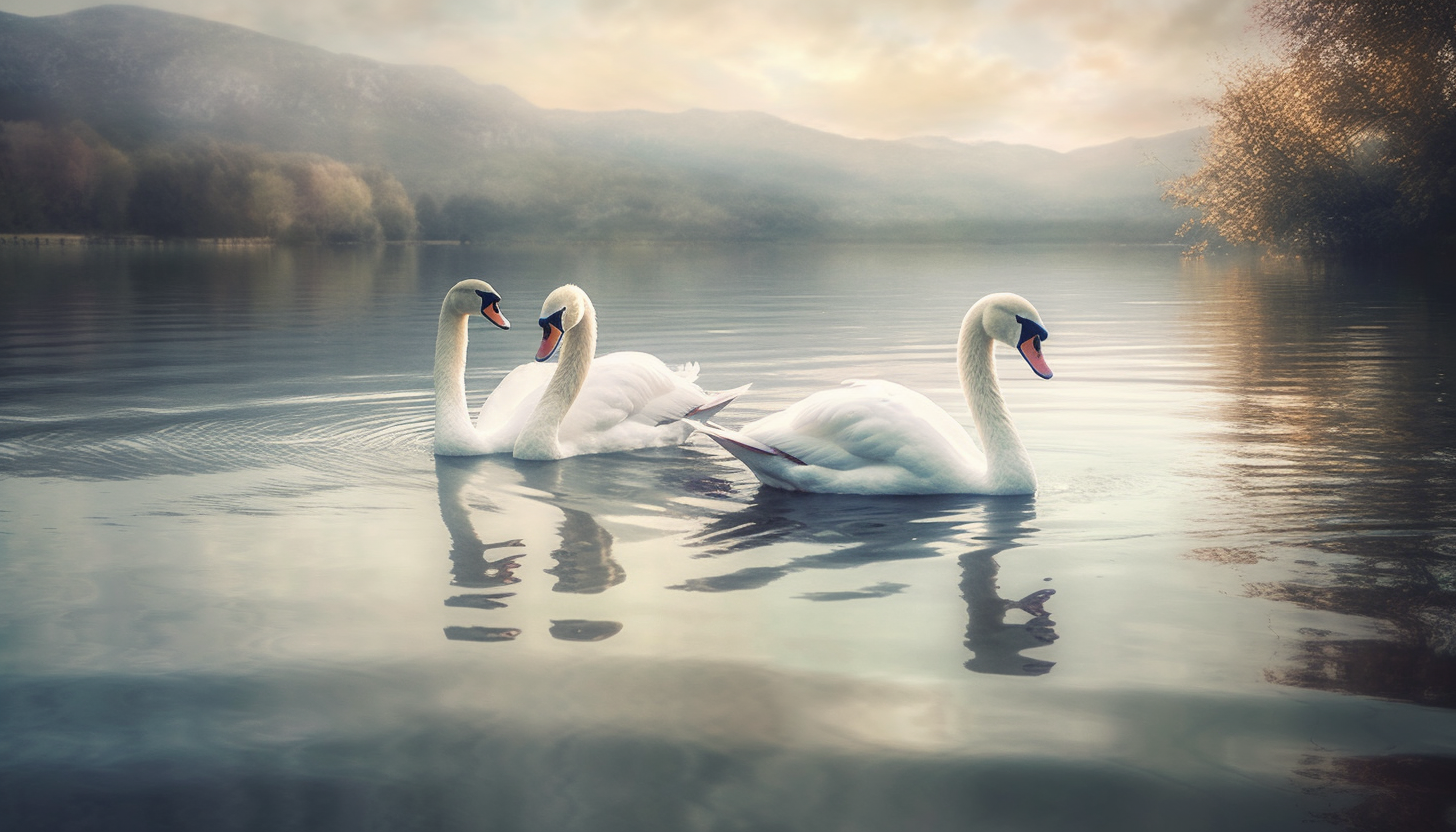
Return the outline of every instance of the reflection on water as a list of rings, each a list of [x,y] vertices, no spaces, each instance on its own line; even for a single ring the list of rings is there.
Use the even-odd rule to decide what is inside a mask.
[[[846,569],[872,563],[938,557],[946,553],[944,544],[958,539],[967,540],[979,530],[978,499],[960,496],[894,497],[889,498],[854,495],[825,495],[792,493],[766,487],[758,489],[746,507],[719,515],[689,536],[689,543],[704,550],[701,556],[719,559],[747,551],[790,543],[811,543],[830,550],[796,557],[778,565],[746,567],[719,575],[693,579],[671,588],[700,592],[716,592],[757,589],[797,572],[814,569]]]
[[[443,630],[447,639],[458,641],[491,642],[511,641],[521,634],[521,629],[510,627],[459,626],[448,626]]]
[[[435,457],[440,513],[451,538],[452,585],[478,589],[519,584],[523,579],[516,574],[525,552],[487,560],[486,551],[527,546],[520,537],[486,544],[478,534],[472,515],[478,512],[498,524],[512,523],[511,515],[486,498],[469,505],[465,495],[472,484],[483,485],[492,478],[515,478],[511,475],[542,467],[531,463],[519,463],[511,459]],[[550,554],[557,564],[543,571],[557,579],[552,591],[580,594],[597,594],[625,580],[625,573],[611,556],[612,536],[585,511],[558,506],[564,517],[557,528],[559,543]],[[557,639],[572,641],[601,641],[622,630],[619,621],[553,620],[548,632]],[[485,611],[505,610],[517,592],[458,594],[445,599],[445,606]],[[444,630],[448,639],[476,641],[509,641],[522,634],[519,627],[450,626]],[[524,482],[540,484],[540,479],[526,474]]]
[[[1390,562],[1385,555],[1376,555],[1334,567],[1324,574],[1313,573],[1305,580],[1250,583],[1247,587],[1249,596],[1290,603],[1309,609],[1365,618],[1385,624],[1380,638],[1353,638],[1325,629],[1305,628],[1286,665],[1268,669],[1267,678],[1281,684],[1385,698],[1447,708],[1456,708],[1456,594],[1415,562]]]
[[[626,576],[622,568],[612,557],[612,536],[586,512],[563,508],[564,518],[560,526],[561,545],[550,553],[558,564],[545,571],[558,579],[553,591],[581,594],[599,593],[624,581]]]
[[[964,665],[974,672],[1026,676],[1046,674],[1055,663],[1021,656],[1023,650],[1048,646],[1059,638],[1044,604],[1056,591],[1042,588],[1013,601],[999,596],[997,554],[1028,544],[1038,529],[1025,525],[1035,517],[1035,498],[1027,496],[987,498],[950,495],[893,498],[789,493],[761,487],[747,507],[720,515],[687,537],[691,544],[705,549],[701,556],[718,559],[764,547],[804,542],[828,550],[795,557],[780,564],[745,567],[723,574],[694,578],[669,588],[694,592],[726,592],[759,589],[800,571],[825,569],[844,570],[880,563],[941,557],[954,548],[972,547],[959,557],[961,593],[969,612],[964,644],[975,656]],[[796,597],[812,601],[856,601],[891,597],[910,585],[883,581],[860,589],[804,593]],[[1006,622],[1013,610],[1031,615],[1029,622]]]
[[[622,623],[610,621],[597,621],[577,619],[552,620],[550,632],[554,638],[570,641],[600,641],[617,634],[623,627]]]
[[[1390,274],[1345,275],[1284,265],[1181,261],[1173,249],[1021,247],[429,247],[368,250],[0,250],[0,829],[431,828],[602,832],[691,829],[889,830],[1449,829],[1456,741],[1456,407],[1456,303],[1431,286]],[[867,498],[773,492],[711,443],[546,463],[431,458],[429,366],[440,296],[461,277],[488,277],[518,312],[567,279],[587,287],[603,315],[602,350],[649,349],[671,364],[701,360],[706,386],[755,385],[723,418],[740,425],[849,377],[894,378],[962,417],[952,340],[964,308],[987,291],[1019,290],[1056,324],[1057,380],[1043,384],[1001,365],[1004,390],[1043,483],[1036,498]],[[472,339],[466,383],[473,404],[536,346],[528,331]],[[895,286],[865,320],[863,285]]]
[[[1364,795],[1359,801],[1331,814],[1331,818],[1351,832],[1385,832],[1389,830],[1448,830],[1456,827],[1456,759],[1410,755],[1371,757],[1334,758],[1310,755],[1299,774],[1319,784],[1316,790],[1336,797],[1355,790]]]
[[[1048,673],[1056,662],[1023,657],[1022,651],[1050,645],[1058,639],[1054,623],[1043,605],[1056,591],[1050,588],[1040,589],[1015,600],[1000,598],[996,578],[999,568],[995,557],[1004,551],[1027,544],[1021,541],[1036,530],[1023,525],[1035,515],[1033,500],[1028,497],[1004,497],[987,500],[985,508],[985,533],[980,538],[984,545],[959,557],[962,576],[960,588],[967,605],[968,619],[964,644],[975,656],[964,664],[968,670],[983,673],[1032,676]],[[1029,622],[1007,622],[1006,618],[1013,610],[1031,615]]]
[[[435,464],[440,512],[450,536],[451,585],[476,589],[492,588],[520,583],[514,572],[520,568],[520,553],[489,561],[485,553],[490,550],[521,547],[525,544],[518,538],[490,543],[483,542],[476,530],[471,515],[472,506],[466,505],[465,492],[475,467],[470,460],[436,456]],[[478,641],[509,641],[521,634],[518,627],[451,626],[445,628],[446,638],[453,640]],[[498,610],[508,606],[507,599],[514,597],[514,592],[457,594],[444,600],[445,606],[484,610]],[[483,511],[495,511],[494,506],[484,504],[473,507]]]
[[[461,595],[449,597],[445,602],[445,606],[488,610],[503,608],[507,605],[503,599],[513,597],[515,593],[501,593]]]
[[[472,477],[472,462],[461,458],[435,457],[440,512],[451,538],[452,585],[473,588],[486,588],[510,585],[521,581],[514,573],[520,567],[518,554],[493,560],[487,559],[486,552],[497,549],[521,547],[525,545],[520,538],[486,543],[479,537],[471,517],[472,508],[482,511],[495,511],[494,507],[487,504],[468,506],[465,500],[465,490]]]
[[[1285,561],[1298,576],[1247,583],[1250,596],[1383,623],[1380,637],[1351,637],[1325,627],[1305,627],[1285,664],[1267,669],[1266,678],[1284,684],[1456,708],[1456,481],[1456,413],[1447,391],[1456,365],[1456,313],[1440,285],[1412,283],[1390,274],[1394,286],[1334,270],[1270,271],[1254,266],[1221,277],[1214,305],[1198,319],[1215,343],[1227,390],[1226,418],[1234,445],[1225,468],[1227,486],[1239,494],[1239,522],[1251,522],[1262,543],[1242,549],[1246,559]]]

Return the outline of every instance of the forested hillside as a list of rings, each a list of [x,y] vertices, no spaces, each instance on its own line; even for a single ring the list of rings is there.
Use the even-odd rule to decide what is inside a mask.
[[[136,233],[162,237],[264,237],[293,242],[354,242],[410,239],[417,233],[413,206],[400,183],[382,168],[356,169],[318,154],[275,153],[203,139],[144,147],[129,156],[79,121],[55,127],[36,122],[0,122],[0,232]]]
[[[50,224],[189,235],[222,228],[299,239],[393,237],[411,223],[400,204],[400,189],[419,217],[418,233],[435,238],[670,239],[1058,239],[1169,240],[1185,217],[1160,199],[1163,182],[1192,169],[1198,130],[1065,153],[996,143],[968,144],[932,137],[894,141],[858,140],[809,129],[764,114],[740,112],[572,112],[538,108],[501,86],[476,84],[449,68],[392,65],[330,52],[191,17],[128,6],[103,6],[45,18],[0,14],[0,120],[6,121],[8,223],[11,228]],[[66,137],[71,156],[89,158],[87,183],[71,181],[71,197],[61,198],[60,174],[25,184],[51,194],[42,207],[13,178],[36,129]],[[368,192],[372,222],[351,202]]]

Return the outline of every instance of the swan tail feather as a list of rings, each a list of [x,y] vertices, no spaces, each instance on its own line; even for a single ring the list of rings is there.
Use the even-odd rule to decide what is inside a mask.
[[[793,455],[739,432],[730,430],[710,422],[700,422],[695,424],[698,431],[706,434],[721,446],[740,459],[745,460],[744,454],[748,453],[781,458],[798,465],[808,464]]]
[[[700,364],[697,362],[687,362],[673,369],[674,373],[685,380],[690,381],[695,381],[698,377],[700,373]]]
[[[751,387],[751,383],[729,390],[710,393],[708,400],[696,406],[684,414],[682,418],[699,422],[705,422],[713,417]]]

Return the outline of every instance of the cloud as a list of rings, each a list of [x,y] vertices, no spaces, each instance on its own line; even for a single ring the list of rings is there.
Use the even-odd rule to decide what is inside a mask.
[[[451,65],[479,82],[504,84],[541,106],[577,109],[748,109],[769,112],[796,122],[854,136],[888,138],[922,134],[1032,142],[1062,149],[1131,135],[1164,132],[1194,123],[1190,101],[1214,91],[1216,54],[1248,39],[1248,0],[669,0],[246,0],[153,0],[149,5],[240,25],[325,48],[389,61]],[[65,0],[0,0],[0,8],[28,14],[63,12]]]

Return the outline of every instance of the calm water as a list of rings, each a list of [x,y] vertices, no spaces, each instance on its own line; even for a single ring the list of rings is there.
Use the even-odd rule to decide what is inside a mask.
[[[1297,267],[1229,261],[1183,262],[1174,248],[685,247],[325,250],[107,250],[0,250],[0,828],[119,830],[989,830],[1456,829],[1456,302],[1398,274],[1309,274]],[[432,457],[430,363],[439,298],[462,277],[484,277],[503,292],[510,333],[473,320],[468,379],[473,402],[534,350],[540,299],[567,280],[589,290],[601,315],[601,351],[647,349],[671,363],[701,361],[704,387],[755,386],[719,420],[736,426],[847,377],[889,377],[922,391],[969,424],[954,372],[953,343],[962,312],[984,292],[1014,290],[1036,303],[1050,331],[1051,382],[1002,353],[1003,387],[1042,480],[1035,498],[847,498],[767,491],[712,443],[551,463]],[[1043,608],[1018,600],[1053,589]]]

